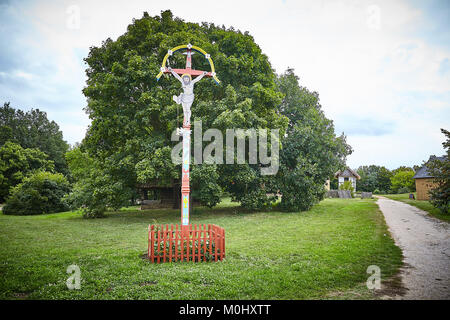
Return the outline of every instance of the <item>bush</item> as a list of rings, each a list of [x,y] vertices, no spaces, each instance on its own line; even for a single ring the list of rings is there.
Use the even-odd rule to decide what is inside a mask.
[[[69,184],[64,176],[60,173],[55,174],[43,171],[39,171],[24,179],[22,183],[13,188],[11,194],[2,210],[5,215],[35,215],[39,214],[59,212],[68,210],[68,207],[63,198],[70,190]]]
[[[354,197],[354,189],[352,183],[350,181],[346,181],[338,187],[340,188],[338,189],[343,190],[350,190],[350,192],[353,199]]]
[[[402,187],[398,189],[397,192],[398,194],[409,193],[410,191],[410,189],[406,187]]]
[[[415,186],[415,182],[413,178],[413,177],[415,173],[412,169],[406,169],[404,170],[400,170],[392,177],[391,178],[391,187],[392,193],[406,193],[412,190],[414,190]],[[402,189],[402,191],[399,190]]]
[[[432,189],[430,193],[431,195],[431,199],[430,201],[432,205],[438,209],[439,209],[442,214],[450,214],[450,204],[448,188],[446,189],[448,190],[442,190],[442,189],[438,187],[439,188]]]
[[[375,194],[381,194],[381,193],[379,189],[376,189],[372,192]]]
[[[219,175],[217,171],[217,165],[212,165],[204,164],[200,166],[193,166],[191,174],[192,198],[199,201],[203,205],[211,208],[220,203],[221,189],[218,183]]]

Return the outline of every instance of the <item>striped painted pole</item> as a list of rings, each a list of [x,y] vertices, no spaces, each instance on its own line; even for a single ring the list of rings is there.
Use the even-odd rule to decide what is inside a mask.
[[[190,128],[190,124],[186,124],[187,119],[184,119],[183,124],[183,146],[182,169],[182,175],[181,198],[181,213],[182,231],[185,232],[188,230],[189,222],[189,217],[190,185],[189,169],[190,161],[190,135],[191,133]]]

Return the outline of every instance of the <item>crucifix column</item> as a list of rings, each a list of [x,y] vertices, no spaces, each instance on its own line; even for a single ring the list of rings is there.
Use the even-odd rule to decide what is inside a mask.
[[[191,136],[190,124],[185,125],[186,121],[184,121],[182,132],[183,141],[183,145],[182,170],[182,176],[181,195],[182,193],[181,202],[181,214],[182,230],[185,231],[189,225],[190,203],[190,166],[190,134]]]

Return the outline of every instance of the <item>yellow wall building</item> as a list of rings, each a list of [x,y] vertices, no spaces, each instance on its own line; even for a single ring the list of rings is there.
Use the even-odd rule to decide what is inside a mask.
[[[435,184],[433,180],[434,177],[430,174],[426,165],[424,165],[417,171],[413,178],[415,179],[416,188],[417,196],[417,200],[430,200],[430,196],[429,191],[435,187]],[[444,157],[442,157],[430,156],[430,157],[429,161],[435,159],[444,160]]]
[[[417,200],[430,200],[430,197],[429,192],[435,185],[432,178],[416,178],[415,181],[416,186]]]

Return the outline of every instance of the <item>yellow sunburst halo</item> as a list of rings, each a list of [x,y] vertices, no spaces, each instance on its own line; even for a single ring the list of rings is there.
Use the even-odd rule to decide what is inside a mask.
[[[186,73],[187,74],[184,74],[180,77],[183,78],[186,76],[188,76],[190,79],[191,81],[192,79],[191,75]]]

